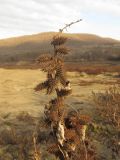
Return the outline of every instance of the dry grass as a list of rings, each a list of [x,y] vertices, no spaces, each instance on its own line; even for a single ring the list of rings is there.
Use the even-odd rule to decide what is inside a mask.
[[[96,64],[92,64],[86,63],[82,64],[78,63],[67,63],[66,67],[68,71],[72,71],[70,72],[75,71],[80,72],[84,72],[88,74],[97,75],[103,73],[108,72],[112,73],[110,72],[118,72],[119,74],[120,70],[120,65],[114,65],[110,64],[106,65],[101,63],[102,64],[100,64],[96,62]]]
[[[112,64],[108,63],[108,65],[106,61],[106,63],[102,63],[95,61],[97,62],[91,63],[87,62],[81,63],[83,62],[79,63],[81,62],[66,62],[66,70],[70,72],[84,72],[90,75],[92,74],[93,75],[97,75],[103,73],[110,72],[108,73],[118,72],[118,76],[120,73],[120,65],[118,64],[114,64],[114,63]],[[10,65],[5,64],[7,65],[2,65],[1,63],[0,67],[10,69],[39,69],[40,67],[39,65],[33,64],[22,65],[18,66],[13,64],[14,65],[10,64]]]
[[[120,84],[120,80],[113,80],[115,81],[107,80],[105,81],[101,79],[102,80],[98,80],[94,79],[96,80],[80,80],[79,85],[82,86],[89,86],[95,84],[100,84],[107,85],[111,85]]]
[[[15,117],[20,121],[21,121],[29,123],[34,123],[34,118],[27,112],[24,111],[20,113]]]
[[[40,149],[40,145],[37,143],[36,138],[34,134],[35,130],[34,129],[30,131],[28,130],[25,131],[24,126],[25,128],[24,124],[23,126],[16,127],[11,127],[5,128],[1,131],[0,132],[0,159],[3,160],[11,160],[15,159],[20,160],[41,160]],[[20,127],[20,129],[18,128]],[[26,127],[27,129],[27,126]]]
[[[28,153],[30,149],[31,145],[31,141],[32,143],[30,135],[18,134],[16,129],[12,128],[9,129],[4,129],[0,134],[1,140],[0,138],[0,142],[1,150],[5,145],[6,147],[6,148],[3,153],[3,154],[0,154],[1,158],[1,160],[4,156],[4,154],[7,154],[12,155],[10,156],[14,159],[15,158],[22,160],[23,157],[23,160],[24,160],[26,156],[27,159],[29,153]],[[9,158],[6,158],[6,160],[9,160]]]
[[[1,106],[2,109],[1,112],[4,113],[2,117],[5,121],[9,121],[10,125],[5,123],[1,126],[2,130],[0,130],[0,160],[11,160],[15,159],[20,160],[35,160],[35,157],[39,156],[35,153],[40,153],[41,160],[60,160],[53,155],[54,154],[49,153],[48,149],[54,142],[54,137],[50,134],[50,130],[45,126],[40,118],[37,120],[40,123],[37,131],[38,137],[34,142],[33,140],[33,136],[36,127],[34,122],[36,122],[36,118],[35,118],[41,110],[46,101],[42,94],[34,94],[33,90],[34,86],[38,83],[37,79],[41,81],[45,78],[42,73],[37,70],[8,70],[3,70],[1,74],[5,77],[1,76],[1,90],[3,86],[3,82],[5,82],[6,92],[0,92],[5,94],[5,97],[8,102],[12,102],[7,109],[8,113],[6,111],[7,103]],[[84,87],[85,84],[80,87],[75,81],[81,79],[86,80],[86,77],[79,77],[71,76],[71,84],[73,83],[77,86],[73,86],[73,94],[70,98],[69,101],[74,109],[77,105],[86,109],[87,104],[89,108],[91,107],[88,101],[85,105],[78,101],[83,100],[79,96],[82,94],[88,99],[89,92],[91,95],[90,87],[93,91],[93,85],[91,88],[90,84]],[[78,159],[84,160],[86,152],[82,144],[76,152],[71,154],[71,159],[76,160],[80,160]],[[91,148],[91,141],[86,142],[87,152],[88,160],[93,159],[95,160],[96,156],[96,150],[93,145]],[[113,145],[118,143],[118,139],[113,138],[110,142],[107,136],[106,138],[109,142],[109,146],[114,146],[112,150],[117,150],[118,145]],[[14,110],[18,112],[14,112],[14,116],[18,115],[15,120],[11,122],[11,116],[13,116],[13,112]],[[102,88],[97,83],[94,89],[98,91]],[[17,98],[8,95],[7,92],[13,93],[14,96],[18,94]],[[90,138],[94,140],[93,132],[91,137],[87,134],[86,137],[87,139]],[[106,82],[104,82],[102,90],[106,87]],[[95,76],[88,75],[88,80],[91,76],[92,78]],[[18,104],[15,100],[19,98]],[[1,96],[1,105],[4,99],[3,100]],[[74,100],[75,103],[73,104],[71,100]],[[19,88],[22,90],[14,90]],[[26,97],[24,99],[20,99],[20,98]],[[38,107],[34,108],[37,104]],[[10,75],[8,78],[6,75]],[[29,113],[25,112],[29,110]],[[74,92],[77,93],[75,96]],[[98,75],[98,80],[100,78]],[[18,106],[20,102],[20,107]],[[71,134],[70,136],[75,136]],[[78,93],[78,97],[76,96]],[[28,101],[24,101],[27,99]],[[24,110],[24,112],[20,111]],[[94,85],[95,81],[93,83]],[[88,83],[84,82],[82,83]],[[101,138],[100,141],[101,143]]]
[[[93,99],[97,107],[98,111],[105,120],[109,123],[114,125],[115,126],[120,127],[120,87],[119,85],[115,85],[117,86],[114,86],[110,88],[103,93],[94,93],[93,91]]]
[[[95,116],[97,127],[96,126],[97,135],[97,139],[101,139],[100,140],[104,145],[105,146],[110,150],[111,158],[109,159],[114,159],[118,160],[120,157],[120,87],[119,85],[115,85],[107,89],[106,90],[106,91],[102,93],[94,93],[93,91],[93,99],[96,106],[97,111]]]

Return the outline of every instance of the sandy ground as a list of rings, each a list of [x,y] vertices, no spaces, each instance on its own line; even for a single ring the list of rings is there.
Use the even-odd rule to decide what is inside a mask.
[[[46,75],[38,69],[34,70],[26,69],[0,69],[0,115],[6,114],[10,114],[13,116],[17,114],[22,111],[26,111],[30,113],[35,116],[38,116],[39,113],[43,111],[44,105],[48,102],[50,98],[54,96],[54,94],[50,96],[48,95],[45,96],[45,92],[37,92],[37,94],[34,90],[34,87],[40,82],[44,81],[46,77]],[[109,82],[116,83],[116,79],[109,75],[103,75],[91,76],[84,73],[71,72],[67,72],[69,80],[70,78],[72,89],[73,87],[73,91],[72,95],[67,98],[66,103],[72,106],[73,107],[80,107],[88,106],[90,100],[91,92],[94,91],[102,91],[109,86]],[[103,81],[108,83],[104,84],[103,83],[102,85]]]

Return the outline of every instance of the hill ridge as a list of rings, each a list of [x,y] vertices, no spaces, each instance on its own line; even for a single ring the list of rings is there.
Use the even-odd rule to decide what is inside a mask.
[[[0,63],[15,63],[21,61],[33,61],[38,56],[41,54],[46,53],[52,53],[53,49],[53,48],[50,43],[52,39],[52,37],[58,32],[45,32],[41,33],[32,35],[28,35],[17,37],[0,40]],[[120,55],[120,41],[109,38],[104,38],[97,35],[80,33],[64,33],[62,34],[68,38],[68,40],[66,44],[71,50],[70,55],[67,59],[70,61],[92,60],[104,60],[109,59],[109,57],[114,56],[115,58]]]
[[[63,35],[69,37],[67,38],[71,37],[75,37],[80,39],[81,40],[83,39],[88,40],[86,39],[90,40],[89,39],[91,40],[93,38],[97,38],[103,40],[108,41],[112,43],[120,43],[120,41],[112,38],[99,36],[99,35],[87,33],[63,33]],[[16,40],[17,40],[19,41],[24,39],[25,40],[29,39],[30,40],[34,38],[38,38],[40,36],[45,36],[43,37],[50,36],[51,39],[52,37],[53,36],[59,32],[41,32],[41,33],[29,35],[25,35],[21,36],[8,38],[2,39],[0,39],[0,46],[2,42],[3,43],[6,43],[4,42],[12,41],[12,42]]]

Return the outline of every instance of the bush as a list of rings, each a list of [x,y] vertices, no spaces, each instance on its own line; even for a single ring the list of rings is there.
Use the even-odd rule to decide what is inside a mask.
[[[108,89],[103,93],[94,93],[93,91],[93,99],[101,116],[105,119],[106,122],[111,124],[115,126],[116,127],[120,127],[120,85],[116,85],[118,86],[113,86]]]

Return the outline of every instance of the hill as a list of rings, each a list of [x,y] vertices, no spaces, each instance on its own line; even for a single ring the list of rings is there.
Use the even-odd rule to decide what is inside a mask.
[[[68,34],[64,33],[64,37],[65,35],[68,39],[68,40],[66,44],[71,50],[69,57],[68,56],[67,61],[73,61],[71,62],[82,61],[98,61],[113,60],[117,61],[120,60],[120,41],[115,40],[110,38],[103,38],[99,36],[90,34]],[[53,32],[45,32],[47,33],[42,33],[34,35],[26,36],[11,38],[0,40],[0,64],[7,64],[25,62],[33,62],[40,54],[47,53],[52,53],[52,49],[53,49],[50,43],[52,37],[57,33]]]

